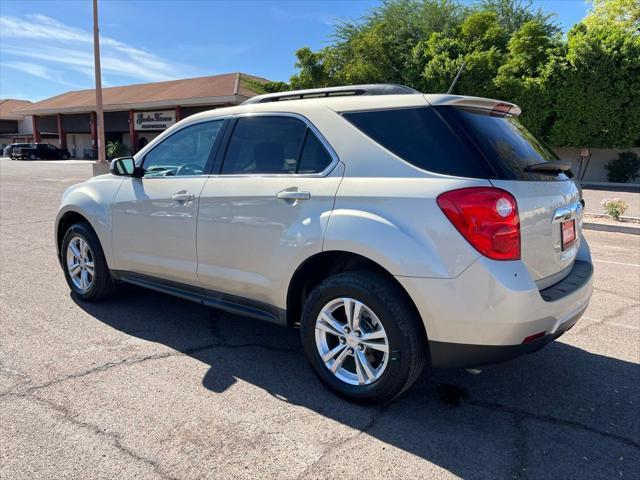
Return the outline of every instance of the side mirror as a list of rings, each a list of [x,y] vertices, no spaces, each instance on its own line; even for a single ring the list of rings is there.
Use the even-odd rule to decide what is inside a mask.
[[[140,167],[136,167],[133,157],[121,157],[115,159],[111,161],[110,168],[110,173],[116,175],[120,176],[124,176],[141,177],[144,172]]]

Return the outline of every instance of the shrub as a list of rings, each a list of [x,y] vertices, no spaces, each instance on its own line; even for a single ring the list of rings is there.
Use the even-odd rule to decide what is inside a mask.
[[[640,159],[636,153],[628,151],[619,153],[618,158],[610,161],[605,165],[607,172],[607,177],[610,182],[615,182],[626,183],[636,178],[640,173]]]
[[[107,158],[110,159],[122,157],[130,155],[130,151],[121,143],[117,141],[108,141],[105,146],[106,154]]]
[[[624,200],[617,198],[611,199],[604,199],[601,204],[603,206],[604,210],[609,217],[619,222],[621,216],[624,214],[628,207],[628,206]]]

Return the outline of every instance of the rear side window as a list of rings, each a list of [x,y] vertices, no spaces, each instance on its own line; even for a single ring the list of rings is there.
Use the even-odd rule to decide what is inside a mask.
[[[297,173],[315,173],[320,172],[327,168],[331,162],[332,159],[327,151],[316,136],[309,130],[307,130],[307,134],[303,150],[300,158]]]
[[[246,117],[238,119],[229,142],[222,166],[222,174],[280,174],[315,173],[323,171],[331,162],[331,158],[324,147],[305,123],[298,119],[290,117],[266,116]]]
[[[437,107],[443,116],[454,127],[465,131],[471,138],[502,179],[523,180],[564,180],[568,178],[564,173],[551,174],[543,174],[525,171],[526,166],[559,160],[554,152],[537,139],[526,128],[517,117],[510,115],[497,114],[488,110],[453,107]]]
[[[474,148],[456,134],[432,107],[411,108],[343,113],[344,117],[365,134],[382,146],[404,160],[421,169],[436,173],[455,176],[477,178],[490,178],[496,175]]]

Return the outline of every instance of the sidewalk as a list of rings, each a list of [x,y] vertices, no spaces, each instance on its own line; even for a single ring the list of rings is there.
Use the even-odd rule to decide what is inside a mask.
[[[628,204],[628,209],[623,216],[640,218],[640,191],[617,191],[609,189],[603,189],[591,187],[583,187],[583,197],[585,201],[585,214],[605,214],[601,203],[604,198],[619,198],[623,200]]]

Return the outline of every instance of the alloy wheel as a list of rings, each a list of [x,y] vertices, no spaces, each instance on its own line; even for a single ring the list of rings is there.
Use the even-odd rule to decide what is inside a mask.
[[[315,324],[315,338],[317,350],[326,368],[342,381],[352,385],[369,385],[381,377],[388,363],[389,353],[389,343],[384,327],[372,309],[360,301],[346,297],[330,300],[321,310]]]
[[[70,241],[68,245],[66,255],[68,272],[73,283],[78,290],[85,292],[90,289],[94,281],[95,275],[95,267],[93,254],[88,244],[84,238],[75,235]]]

